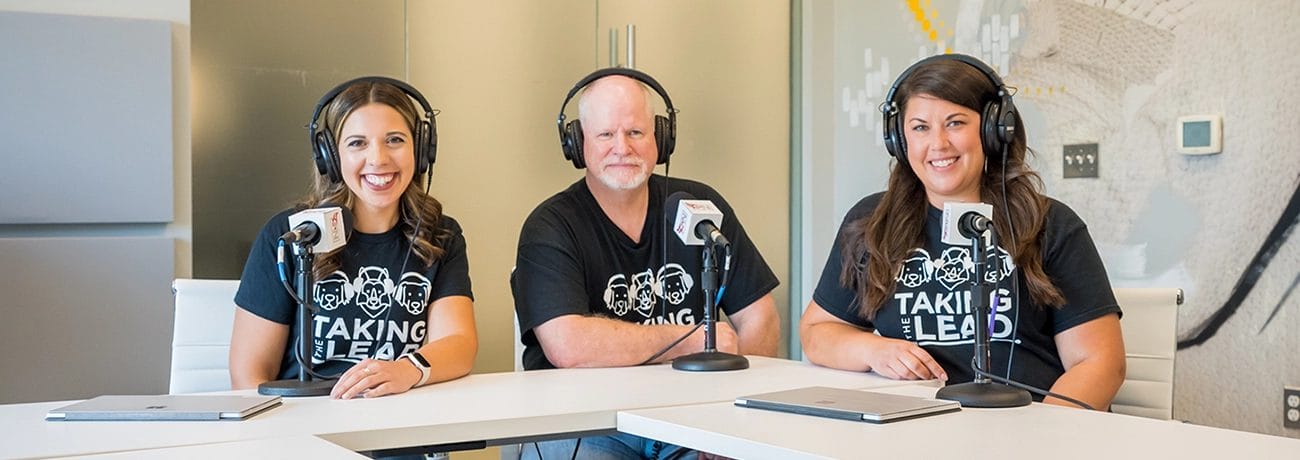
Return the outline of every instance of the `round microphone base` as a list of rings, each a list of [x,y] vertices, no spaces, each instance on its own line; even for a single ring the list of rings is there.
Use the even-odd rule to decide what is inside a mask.
[[[686,371],[725,371],[745,369],[749,367],[749,362],[745,357],[728,353],[713,351],[711,352],[701,352],[683,356],[677,358],[671,363],[674,369]]]
[[[271,395],[287,397],[297,397],[320,396],[329,395],[337,380],[323,380],[303,381],[295,379],[287,379],[267,382],[260,384],[258,388],[258,393],[264,395]]]
[[[960,403],[962,407],[987,408],[998,408],[1019,407],[1029,405],[1032,401],[1030,394],[1024,390],[1001,384],[969,382],[965,383],[945,386],[936,393],[936,399],[956,401]]]

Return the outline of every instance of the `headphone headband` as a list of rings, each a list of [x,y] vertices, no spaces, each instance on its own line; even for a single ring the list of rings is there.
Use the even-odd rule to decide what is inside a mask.
[[[902,72],[890,88],[884,101],[879,108],[882,114],[882,137],[888,153],[898,159],[899,163],[907,164],[906,140],[903,133],[900,109],[895,97],[898,89],[917,69],[934,62],[944,60],[961,62],[979,71],[994,85],[996,93],[992,99],[983,101],[983,108],[979,111],[981,116],[980,131],[981,142],[986,156],[1001,160],[1005,151],[1014,141],[1019,115],[1011,95],[1000,76],[985,63],[974,57],[962,54],[941,54],[925,58],[911,65]]]
[[[415,121],[411,133],[414,138],[414,150],[417,176],[429,171],[437,153],[436,112],[425,97],[417,89],[403,81],[383,76],[362,76],[339,84],[324,94],[314,107],[311,119],[307,127],[318,171],[332,182],[342,182],[338,164],[339,159],[334,144],[333,134],[327,126],[321,127],[320,118],[323,110],[340,94],[356,84],[365,83],[390,85],[401,91],[410,99],[414,99],[423,111],[423,118]]]
[[[899,86],[918,68],[929,63],[942,60],[953,60],[965,63],[983,73],[994,85],[1000,98],[1007,93],[1006,87],[999,75],[983,62],[971,56],[963,54],[940,54],[925,58],[911,65],[900,74],[888,92],[885,101],[885,105],[881,107],[882,112],[888,109],[895,113],[898,109],[894,97]]]
[[[395,86],[417,102],[424,111],[425,118],[431,120],[436,116],[430,104],[420,92],[405,82],[392,78],[380,76],[364,76],[347,81],[336,86],[324,95],[315,106],[308,129],[314,143],[314,134],[319,127],[318,122],[322,110],[337,96],[351,86],[358,83],[382,83]]]
[[[556,121],[562,149],[566,159],[570,160],[577,169],[586,167],[582,149],[583,137],[580,120],[566,121],[565,110],[569,102],[583,89],[597,80],[610,76],[624,76],[635,80],[649,87],[662,98],[666,105],[667,117],[657,115],[653,117],[656,146],[658,150],[657,164],[664,164],[671,155],[675,147],[676,129],[676,115],[678,111],[673,104],[666,90],[651,76],[643,72],[628,68],[612,67],[597,70],[580,79],[567,94],[562,103]]]
[[[577,82],[566,96],[561,106],[556,123],[562,127],[566,118],[564,114],[568,102],[579,92],[589,84],[604,77],[617,75],[631,78],[647,85],[664,100],[670,120],[675,122],[675,116],[677,111],[673,105],[671,99],[665,89],[651,76],[643,72],[634,69],[617,67],[611,67],[597,70],[589,74]]]

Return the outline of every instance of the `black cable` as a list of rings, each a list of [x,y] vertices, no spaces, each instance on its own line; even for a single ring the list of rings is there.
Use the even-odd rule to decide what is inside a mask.
[[[701,327],[704,323],[701,322],[697,324],[689,331],[644,361],[638,364],[638,366],[649,364],[675,346],[683,341]]]
[[[277,243],[277,272],[282,285],[292,300],[300,304],[303,303],[288,280],[287,268],[287,264],[285,260],[285,247],[284,240],[280,239]]]
[[[301,305],[306,305],[303,299],[299,298],[292,286],[288,282],[284,257],[284,240],[279,240],[277,247],[277,270],[280,276],[281,282],[292,299]],[[304,356],[301,344],[301,340],[294,340],[294,351],[293,355],[301,370],[305,371],[308,375],[321,380],[331,380],[339,378],[342,374],[328,375],[318,373],[305,364],[311,358]],[[310,331],[299,331],[299,334],[310,334]]]
[[[576,442],[571,455],[571,460],[575,460],[583,438],[576,438]],[[540,442],[533,442],[532,444],[537,454],[539,460],[544,460],[544,457],[541,451],[539,446]],[[522,448],[519,456],[522,458]]]
[[[304,364],[311,358],[305,356],[300,341],[295,340],[294,348],[295,348],[294,356],[301,368],[314,378],[325,380],[331,380],[338,379],[346,371],[331,375],[319,373]],[[418,237],[423,218],[422,208],[417,203],[415,211],[417,215],[417,222],[414,233],[402,262],[398,269],[404,271],[415,244],[414,240]],[[283,240],[277,247],[279,259],[279,270],[282,283],[293,299],[303,304],[303,300],[299,298],[289,284],[283,269]],[[425,193],[427,198],[431,185],[432,177],[432,165],[430,165],[426,178]],[[386,312],[384,321],[380,325],[380,331],[389,321],[393,307],[391,306]],[[377,352],[383,347],[376,347],[375,352],[371,354],[371,359],[378,359]],[[310,331],[300,331],[300,334],[310,334]]]
[[[1018,320],[1022,305],[1020,305],[1018,275],[1014,272],[1009,274],[1011,278],[1012,296],[1011,301],[1016,303],[1016,307],[1013,320],[1009,346],[1008,359],[1005,376],[1009,380],[1016,347],[1016,341],[1018,334]],[[1003,213],[1007,222],[1013,248],[1019,248],[1019,243],[1013,220],[1010,215],[1010,209],[1007,194],[1007,168],[1009,145],[1004,145],[1001,168],[1002,172],[1001,190],[1004,209]],[[1008,252],[1013,264],[1015,264],[1015,254]],[[1015,265],[1019,269],[1019,264]]]
[[[664,459],[665,460],[676,460],[682,458],[691,453],[698,451],[679,446],[678,445],[678,449]]]
[[[667,198],[670,178],[669,174],[671,163],[671,156],[665,161],[664,182],[660,190],[661,206],[660,213],[662,218],[661,237],[661,254],[660,267],[667,265],[667,248],[669,241],[666,230],[672,225],[667,217],[668,213],[668,208]],[[640,363],[636,366],[647,365],[687,338],[701,325],[697,325],[693,329],[667,346]],[[661,308],[662,314],[667,314],[666,298],[659,297],[655,305]],[[651,318],[656,316],[652,305]],[[653,178],[653,174],[649,180]]]
[[[310,357],[304,356],[300,340],[295,340],[294,349],[295,347],[295,356],[301,369],[306,372],[311,376],[320,380],[334,380],[340,378],[343,372],[331,375],[324,374],[316,372],[311,366],[306,366],[304,363],[308,361]],[[310,331],[305,332],[301,331],[299,333],[309,333]]]
[[[577,438],[574,449],[571,456],[571,460],[573,460],[577,458],[577,454],[581,443],[583,438]],[[539,460],[543,460],[541,459],[539,458]]]
[[[1015,381],[982,371],[975,364],[974,358],[972,358],[971,367],[977,378],[987,378],[996,382],[1028,391],[1047,397],[1052,397],[1066,401],[1088,410],[1097,410],[1086,403],[1073,398],[1055,393]]]

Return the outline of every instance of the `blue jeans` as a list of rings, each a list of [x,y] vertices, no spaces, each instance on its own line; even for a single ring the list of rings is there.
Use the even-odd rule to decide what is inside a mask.
[[[581,459],[611,460],[634,459],[666,460],[671,459],[696,460],[698,453],[689,449],[624,433],[618,433],[612,435],[581,438],[580,444],[574,439],[541,442],[534,444],[526,443],[521,446],[521,458],[529,460],[567,460],[574,457],[576,447],[576,458]],[[541,453],[540,459],[538,455],[539,449]]]

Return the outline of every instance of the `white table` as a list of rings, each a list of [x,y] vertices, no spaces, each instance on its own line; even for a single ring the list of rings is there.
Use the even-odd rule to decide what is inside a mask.
[[[51,402],[0,406],[0,441],[5,458],[78,455],[314,435],[355,452],[425,445],[472,448],[583,433],[612,432],[616,426],[616,413],[621,410],[728,401],[739,395],[818,385],[845,388],[883,387],[904,384],[875,375],[826,369],[801,362],[750,356],[751,369],[739,371],[699,373],[677,371],[666,365],[599,369],[573,369],[481,374],[417,389],[401,395],[373,399],[331,400],[323,397],[286,399],[283,405],[242,422],[46,422],[43,414],[70,402]]]
[[[231,459],[252,460],[275,460],[293,458],[309,458],[315,460],[361,460],[370,458],[314,436],[302,435],[296,436],[224,443],[206,444],[144,450],[140,450],[72,457],[78,459],[114,460],[119,459],[146,460],[169,460],[176,459],[199,460],[227,460]]]
[[[973,409],[878,425],[866,423],[737,407],[731,401],[693,405],[624,411],[617,414],[619,431],[736,458],[751,459],[952,458],[1003,459],[1026,458],[1104,459],[1115,458],[1220,458],[1227,459],[1300,458],[1300,440],[1035,403],[1025,407],[1006,409]],[[881,388],[877,391],[932,397],[936,388],[919,385]]]

